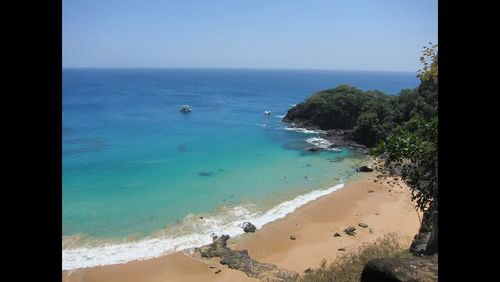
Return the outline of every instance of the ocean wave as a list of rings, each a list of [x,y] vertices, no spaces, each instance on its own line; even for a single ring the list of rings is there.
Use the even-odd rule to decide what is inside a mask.
[[[322,130],[311,130],[303,128],[295,127],[285,127],[284,130],[290,131],[294,131],[307,134],[317,134],[325,132]]]
[[[184,221],[188,223],[197,225],[198,232],[177,236],[160,236],[153,238],[147,238],[139,241],[113,244],[107,244],[96,247],[80,247],[63,250],[62,255],[63,261],[62,270],[69,270],[104,265],[125,263],[134,260],[141,260],[153,258],[183,250],[210,244],[214,235],[228,234],[232,237],[245,233],[239,225],[247,221],[251,222],[259,229],[265,224],[284,217],[307,203],[344,187],[342,183],[324,190],[316,190],[282,203],[265,212],[254,212],[251,207],[235,207],[227,209],[224,215],[200,218],[194,215],[188,215]]]
[[[276,115],[274,116],[281,119],[285,117],[285,115]]]
[[[317,137],[314,137],[304,140],[308,143],[321,148],[325,149],[329,147],[329,146],[333,144],[333,143],[323,138]]]
[[[318,137],[314,137],[304,140],[308,143],[315,146],[323,149],[327,151],[331,151],[338,152],[342,151],[341,149],[337,148],[330,148],[331,145],[333,145],[333,143],[326,139]]]

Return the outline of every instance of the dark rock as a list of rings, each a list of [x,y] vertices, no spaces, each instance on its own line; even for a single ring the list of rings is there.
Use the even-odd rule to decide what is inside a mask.
[[[294,235],[290,235],[290,240],[296,240],[296,237]]]
[[[410,247],[410,252],[416,255],[420,255],[424,254],[427,247],[427,242],[428,242],[431,235],[431,232],[419,232],[421,233],[415,235],[414,239]]]
[[[218,270],[214,273],[217,274],[221,272],[220,268],[219,270]]]
[[[427,246],[425,252],[426,255],[431,255],[437,252],[438,252],[438,212],[434,211],[431,216],[431,223],[432,221],[431,230],[431,235],[427,244]]]
[[[179,144],[177,147],[177,149],[178,151],[185,152],[187,148],[187,144]]]
[[[356,228],[351,226],[349,228],[348,226],[345,230],[344,228],[344,232],[348,235],[353,236],[357,234],[355,232]]]
[[[368,226],[367,224],[363,223],[359,223],[358,226],[365,228],[369,227]]]
[[[200,176],[210,176],[214,173],[211,172],[203,171],[198,174]]]
[[[436,255],[432,257],[415,257],[402,259],[394,258],[390,259],[386,258],[381,258],[370,260],[365,266],[362,272],[360,282],[388,282],[403,281],[407,282],[412,281],[425,282],[438,281],[438,259]]]
[[[360,172],[372,172],[373,170],[374,169],[367,166],[362,166],[358,168],[357,171]]]
[[[335,232],[334,237],[340,237],[342,236],[338,233],[336,233]]]
[[[313,152],[317,152],[323,150],[322,148],[316,147],[309,147],[311,148],[307,148],[307,151]]]
[[[375,190],[369,190],[366,192],[371,193],[375,192],[373,191]],[[376,183],[376,180],[375,181]]]
[[[217,267],[213,266],[209,266],[210,269],[215,269]]]
[[[345,248],[338,248],[338,251],[345,251]]]
[[[244,222],[241,226],[243,229],[245,233],[251,232],[255,232],[257,228],[256,227],[256,226],[249,222]]]
[[[312,271],[312,269],[310,267],[305,270],[304,269],[304,273],[307,273]]]
[[[226,265],[230,268],[242,271],[250,277],[256,278],[265,281],[278,281],[282,282],[289,281],[296,281],[300,277],[298,273],[284,269],[269,263],[262,263],[255,260],[250,257],[247,250],[231,250],[227,245],[227,240],[229,239],[229,235],[223,235],[216,239],[212,244],[195,249],[202,257],[207,258],[219,257],[221,264]]]
[[[432,255],[438,251],[438,211],[429,212],[431,211],[426,211],[418,234],[416,234],[412,243],[410,247],[410,252],[416,255]]]

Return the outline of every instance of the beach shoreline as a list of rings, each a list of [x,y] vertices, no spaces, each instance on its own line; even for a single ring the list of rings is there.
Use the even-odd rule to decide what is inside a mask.
[[[364,243],[372,242],[385,234],[394,232],[400,234],[403,241],[409,246],[412,237],[419,231],[419,215],[410,200],[410,190],[398,177],[385,176],[375,171],[370,173],[363,173],[358,179],[346,184],[343,188],[307,203],[284,217],[266,224],[254,233],[247,233],[228,240],[228,247],[236,250],[247,249],[251,257],[261,262],[271,263],[283,268],[297,272],[302,275],[306,268],[317,268],[323,259],[331,262],[340,255],[356,249]],[[220,264],[217,259],[203,259],[190,255],[188,250],[152,259],[128,262],[123,264],[109,265],[71,270],[62,272],[63,281],[213,281],[257,281],[244,273]],[[342,230],[350,225],[356,227],[357,236],[347,236]],[[359,223],[366,223],[369,227],[363,228],[358,226]],[[334,233],[340,233],[341,237],[333,237]],[[337,251],[343,247],[346,251]],[[292,235],[297,239],[291,240]]]

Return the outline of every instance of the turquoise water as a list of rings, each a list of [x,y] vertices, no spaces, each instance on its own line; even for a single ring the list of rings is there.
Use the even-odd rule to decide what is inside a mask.
[[[80,249],[73,253],[69,251],[63,254],[63,263],[71,261],[71,268],[92,264],[93,259],[98,260],[99,245],[104,243],[139,242],[146,239],[167,237],[173,240],[179,236],[193,234],[209,235],[216,230],[196,225],[191,221],[202,216],[207,219],[218,218],[221,227],[239,214],[233,208],[243,208],[246,215],[263,213],[280,204],[315,190],[321,190],[345,181],[354,175],[354,168],[367,160],[349,149],[311,153],[303,151],[318,134],[290,131],[280,119],[292,105],[301,101],[313,92],[347,82],[363,90],[378,89],[396,95],[401,89],[415,87],[418,83],[414,73],[312,71],[159,69],[64,69],[63,74],[63,237],[65,250]],[[182,113],[178,110],[181,104],[190,104],[194,110],[190,113]],[[271,116],[263,116],[263,110],[273,111]],[[83,253],[87,258],[79,258]]]

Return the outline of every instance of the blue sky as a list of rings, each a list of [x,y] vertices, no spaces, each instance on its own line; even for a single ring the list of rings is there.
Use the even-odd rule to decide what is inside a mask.
[[[420,67],[419,58],[422,47],[430,42],[437,43],[437,0],[303,0],[299,1],[289,0],[63,0],[63,67],[198,67],[253,68],[318,69],[415,71]]]

